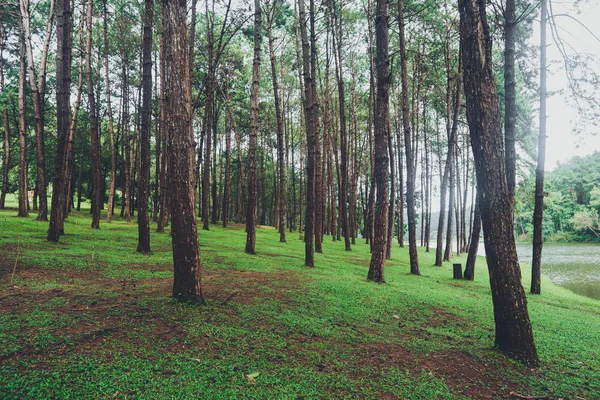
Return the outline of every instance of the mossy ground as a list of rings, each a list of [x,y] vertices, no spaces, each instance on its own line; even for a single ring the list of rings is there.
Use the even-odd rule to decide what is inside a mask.
[[[343,244],[326,237],[322,254],[316,254],[316,268],[303,267],[303,243],[296,232],[287,234],[288,243],[280,243],[275,229],[260,226],[257,231],[257,255],[244,255],[245,233],[242,225],[212,226],[210,231],[200,231],[205,306],[181,304],[171,299],[172,269],[170,235],[151,232],[152,255],[136,254],[137,226],[118,219],[96,231],[89,229],[90,217],[86,212],[70,215],[65,226],[66,234],[58,244],[45,242],[47,223],[35,222],[35,217],[17,218],[14,209],[0,211],[0,398],[146,398],[211,399],[264,398],[283,399],[336,398],[408,399],[511,398],[511,392],[555,398],[600,398],[600,301],[579,297],[544,280],[542,296],[529,296],[529,307],[542,367],[532,370],[509,360],[493,348],[493,314],[485,260],[479,259],[474,282],[453,280],[450,263],[438,268],[433,266],[434,254],[418,249],[422,276],[410,276],[407,250],[394,247],[392,260],[386,263],[386,285],[366,282],[370,249],[360,239],[350,252],[345,252]],[[524,286],[529,287],[529,271],[524,267]],[[464,264],[464,256],[453,259]]]

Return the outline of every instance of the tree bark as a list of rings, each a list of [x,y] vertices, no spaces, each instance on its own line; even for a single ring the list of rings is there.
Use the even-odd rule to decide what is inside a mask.
[[[246,232],[247,234],[245,252],[249,254],[255,254],[256,230],[257,200],[257,161],[256,157],[258,130],[258,105],[260,84],[261,42],[261,25],[262,21],[260,5],[260,0],[255,0],[254,3],[255,8],[254,13],[254,53],[252,77],[250,117],[250,131],[248,149],[248,199],[246,209]]]
[[[502,137],[499,104],[492,72],[492,46],[486,15],[484,0],[459,0],[461,51],[465,76],[470,77],[464,81],[467,115],[471,136],[471,142],[476,167],[478,188],[481,192],[480,208],[485,241],[485,247],[490,278],[496,330],[495,343],[500,349],[512,358],[519,360],[529,366],[538,366],[539,362],[527,308],[527,302],[521,282],[521,276],[514,238],[512,204],[506,181],[504,146]]]
[[[163,0],[165,22],[165,43],[166,65],[166,91],[169,95],[166,102],[167,110],[167,128],[169,132],[169,146],[171,154],[169,158],[170,182],[170,190],[172,209],[172,239],[174,268],[173,297],[182,302],[203,303],[200,278],[200,259],[194,200],[194,186],[190,166],[194,140],[191,134],[191,86],[188,56],[188,39],[186,19],[187,9],[185,0]]]
[[[375,125],[375,178],[377,182],[377,194],[375,220],[375,228],[373,238],[373,245],[369,270],[367,279],[380,283],[385,282],[384,273],[385,254],[388,237],[387,231],[388,227],[388,179],[389,157],[388,146],[389,126],[389,80],[390,82],[388,51],[388,7],[387,0],[377,0],[375,22],[376,50],[377,96],[374,121]],[[403,6],[399,0],[399,6]]]

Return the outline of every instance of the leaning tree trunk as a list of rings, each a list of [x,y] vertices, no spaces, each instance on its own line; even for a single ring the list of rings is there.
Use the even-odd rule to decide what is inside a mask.
[[[166,18],[165,31],[166,74],[169,78],[166,82],[166,91],[169,95],[166,102],[167,110],[167,121],[170,155],[169,160],[172,225],[171,229],[174,267],[173,297],[182,302],[203,303],[200,281],[200,259],[194,200],[194,185],[190,166],[194,139],[191,134],[191,84],[188,57],[188,40],[186,19],[187,9],[185,0],[163,0],[164,14]]]
[[[261,21],[262,23],[260,4],[260,0],[255,0],[254,41],[254,53],[252,79],[250,116],[250,131],[248,149],[248,200],[246,208],[246,230],[247,234],[245,252],[251,254],[255,254],[256,230],[257,200],[257,162],[256,158],[258,127],[258,106],[260,82]]]
[[[57,11],[57,42],[56,65],[56,94],[57,124],[57,141],[55,165],[55,171],[53,187],[51,213],[47,240],[55,242],[59,241],[62,230],[65,197],[64,190],[65,179],[64,168],[66,160],[66,153],[70,124],[70,95],[72,40],[72,13],[70,0],[59,0]]]
[[[142,53],[143,61],[142,88],[143,92],[140,146],[141,159],[140,166],[140,174],[138,188],[138,241],[137,252],[148,254],[150,251],[150,232],[149,221],[148,200],[150,193],[150,151],[152,92],[152,37],[154,0],[145,0],[143,39]]]
[[[380,283],[385,282],[384,275],[384,267],[386,252],[388,221],[388,180],[389,158],[388,146],[389,126],[389,80],[390,82],[388,51],[388,4],[386,0],[377,0],[375,22],[376,50],[377,95],[374,120],[375,126],[375,136],[374,140],[375,150],[375,178],[377,182],[377,193],[374,235],[370,266],[367,279]]]
[[[542,0],[541,25],[540,64],[540,102],[538,148],[538,152],[536,172],[535,201],[533,219],[533,246],[532,269],[531,294],[540,294],[541,290],[541,262],[543,242],[542,228],[543,222],[544,186],[544,171],[546,139],[546,77],[547,73],[546,66],[546,27],[547,9],[546,0]]]
[[[525,294],[522,284],[513,231],[513,203],[507,186],[499,104],[492,72],[492,43],[486,17],[485,2],[472,0],[459,0],[460,20],[460,32],[464,73],[470,78],[464,80],[467,114],[476,169],[478,188],[482,194],[480,206],[496,326],[495,343],[503,352],[529,366],[538,366],[539,362],[528,312]]]

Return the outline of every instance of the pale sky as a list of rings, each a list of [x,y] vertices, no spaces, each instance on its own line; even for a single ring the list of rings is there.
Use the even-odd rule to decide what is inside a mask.
[[[553,41],[549,26],[547,30],[548,38],[548,61],[550,65],[550,72],[548,76],[548,92],[562,90],[562,93],[555,94],[548,98],[547,105],[548,114],[547,127],[546,171],[556,168],[557,162],[565,162],[573,156],[584,156],[600,150],[600,128],[587,123],[587,129],[583,132],[577,134],[573,132],[579,115],[572,103],[568,98],[567,82],[560,53]],[[566,1],[554,0],[552,6],[555,15],[567,14],[575,18],[585,25],[597,38],[575,21],[567,17],[556,16],[556,21],[562,39],[577,52],[592,54],[600,60],[600,34],[600,2],[596,0],[583,0],[579,6],[581,13],[577,12],[571,0]],[[539,44],[539,16],[534,26],[533,42]],[[600,74],[600,70],[596,67],[596,72]]]

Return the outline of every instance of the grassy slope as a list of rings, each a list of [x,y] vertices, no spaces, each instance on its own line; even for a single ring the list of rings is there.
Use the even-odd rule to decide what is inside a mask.
[[[44,241],[47,224],[14,217],[15,211],[0,211],[0,398],[321,398],[487,398],[508,396],[509,392],[571,398],[600,398],[600,301],[582,298],[543,280],[543,295],[529,298],[530,313],[543,366],[533,371],[508,360],[493,349],[493,317],[485,263],[480,259],[474,282],[452,280],[451,264],[433,268],[433,255],[420,249],[421,277],[409,275],[407,250],[394,248],[391,262],[386,263],[386,285],[377,285],[366,281],[369,253],[362,240],[347,253],[341,244],[326,237],[323,254],[316,254],[316,269],[302,267],[303,244],[296,233],[288,234],[288,244],[278,243],[278,234],[271,228],[257,229],[257,256],[244,255],[245,234],[241,226],[200,231],[206,307],[178,304],[169,299],[172,272],[169,235],[152,233],[152,256],[135,254],[137,227],[118,220],[96,232],[89,229],[89,215],[71,215],[65,227],[67,234],[59,245]],[[9,285],[18,250],[19,256],[13,289]],[[529,287],[529,274],[525,269],[523,284]],[[246,377],[259,371],[258,378]]]

